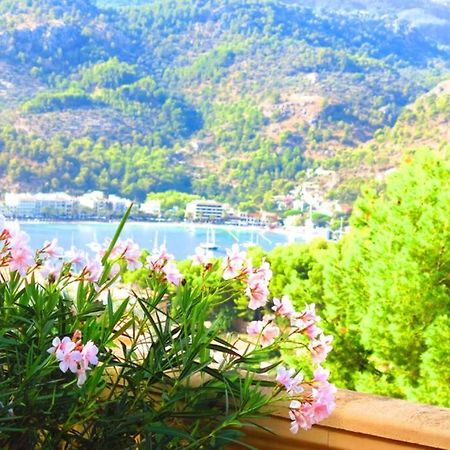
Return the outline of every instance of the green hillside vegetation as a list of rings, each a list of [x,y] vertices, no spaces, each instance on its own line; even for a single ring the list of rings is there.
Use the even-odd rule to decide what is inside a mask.
[[[171,1],[132,2],[130,7],[115,9],[86,0],[69,1],[43,0],[8,0],[0,3],[0,62],[3,68],[0,84],[8,80],[8,95],[0,104],[0,174],[9,186],[22,190],[110,190],[142,201],[149,191],[170,189],[237,203],[270,206],[271,197],[303,179],[308,168],[329,164],[339,170],[344,188],[333,193],[344,201],[360,189],[362,180],[354,180],[350,195],[344,185],[349,173],[344,162],[361,160],[360,146],[393,125],[404,109],[448,74],[449,54],[445,48],[416,30],[397,26],[394,18],[312,10],[277,0]],[[36,90],[23,91],[30,78],[36,83]],[[81,141],[83,150],[73,156]],[[107,6],[124,6],[120,2]]]

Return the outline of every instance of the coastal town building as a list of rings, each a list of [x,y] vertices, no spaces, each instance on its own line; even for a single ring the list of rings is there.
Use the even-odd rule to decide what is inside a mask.
[[[107,196],[102,191],[91,191],[93,192],[86,193],[78,197],[80,205],[81,206],[89,211],[87,212],[98,217],[106,217],[111,216],[118,217],[124,214],[131,203],[131,200],[114,195],[111,194]]]
[[[4,198],[3,211],[5,215],[18,218],[43,218],[52,216],[56,216],[66,218],[77,216],[79,208],[79,203],[78,199],[65,193],[40,193],[36,194],[26,193],[6,193]]]
[[[132,202],[130,199],[124,198],[114,195],[108,195],[107,201],[107,205],[114,216],[123,216],[129,207]]]
[[[158,200],[148,200],[140,206],[140,210],[142,213],[156,217],[160,217],[161,215],[161,202]]]
[[[207,221],[205,222],[220,220],[224,217],[225,211],[223,204],[215,201],[209,200],[194,200],[196,201],[189,202],[186,206],[185,216],[188,220],[199,221]]]

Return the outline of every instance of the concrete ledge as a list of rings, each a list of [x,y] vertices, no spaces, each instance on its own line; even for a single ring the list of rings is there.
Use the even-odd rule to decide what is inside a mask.
[[[248,438],[245,442],[262,450],[286,450],[290,449],[309,450],[335,449],[340,450],[384,450],[417,449],[450,449],[450,409],[414,403],[406,401],[343,390],[337,392],[337,407],[331,417],[307,431],[300,431],[296,436],[289,432],[288,404],[284,405],[273,415],[257,422],[273,431],[274,436],[256,428],[247,428]]]

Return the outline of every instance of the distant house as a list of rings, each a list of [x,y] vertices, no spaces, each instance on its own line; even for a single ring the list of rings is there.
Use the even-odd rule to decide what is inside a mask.
[[[187,219],[197,221],[214,221],[221,220],[224,216],[224,205],[218,202],[211,200],[194,200],[196,201],[189,202],[186,207],[185,215]]]

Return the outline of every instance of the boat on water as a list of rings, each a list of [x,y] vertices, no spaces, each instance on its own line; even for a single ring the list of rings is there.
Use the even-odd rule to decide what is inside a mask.
[[[219,247],[216,242],[215,235],[215,231],[212,227],[208,227],[206,230],[206,241],[200,244],[200,247],[206,250],[217,250]]]
[[[245,248],[249,248],[257,246],[259,244],[259,240],[258,239],[259,235],[257,233],[256,236],[256,240],[255,237],[255,230],[253,229],[252,228],[251,233],[250,240],[242,244]]]

